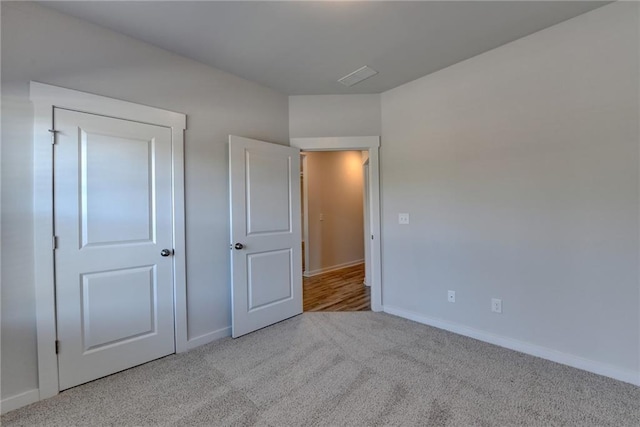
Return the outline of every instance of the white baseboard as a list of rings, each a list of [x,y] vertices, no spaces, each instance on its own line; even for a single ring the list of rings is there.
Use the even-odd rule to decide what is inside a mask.
[[[0,401],[0,413],[4,414],[8,412],[30,404],[39,401],[39,389],[33,389],[14,396],[8,397]],[[196,337],[187,341],[187,349],[190,350],[231,335],[231,327],[226,327],[221,329]]]
[[[540,346],[479,330],[458,324],[435,318],[428,317],[411,311],[385,305],[383,310],[387,313],[458,334],[534,356],[618,380],[640,386],[640,372],[622,369],[603,363]]]
[[[38,401],[39,399],[39,389],[34,389],[0,400],[0,413],[3,414]]]
[[[302,272],[304,277],[312,277],[321,274],[341,269],[357,265],[365,263],[363,258],[358,260],[352,261],[320,269]]]
[[[222,338],[227,337],[231,335],[231,326],[198,336],[187,341],[187,349],[190,350],[197,347],[207,344]]]

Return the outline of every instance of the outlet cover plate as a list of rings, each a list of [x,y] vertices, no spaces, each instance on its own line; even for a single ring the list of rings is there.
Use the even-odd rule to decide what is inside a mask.
[[[410,223],[409,218],[409,214],[407,213],[399,213],[398,218],[398,223],[402,225],[406,225]]]
[[[455,303],[455,291],[449,290],[448,293],[448,302],[453,303]]]
[[[493,298],[491,300],[491,311],[497,313],[501,314],[502,312],[502,301],[501,299]]]

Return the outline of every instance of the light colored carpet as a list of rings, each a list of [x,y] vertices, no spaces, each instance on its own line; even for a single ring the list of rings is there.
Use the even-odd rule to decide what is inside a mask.
[[[517,425],[640,426],[640,388],[381,313],[358,312],[354,313],[307,313],[236,340],[224,339],[184,354],[170,356],[66,391],[55,397],[6,414],[1,420],[3,426],[137,425],[251,425],[270,426],[353,425],[512,426]]]

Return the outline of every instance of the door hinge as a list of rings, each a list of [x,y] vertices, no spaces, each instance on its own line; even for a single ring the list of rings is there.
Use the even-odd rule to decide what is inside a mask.
[[[61,341],[57,340],[55,342],[55,353],[58,354],[59,354],[60,348],[60,342]]]
[[[55,145],[56,139],[56,135],[59,131],[57,130],[51,129],[47,130],[52,134],[52,139],[51,141],[52,145]]]
[[[371,239],[374,240],[374,235],[371,235]]]
[[[52,236],[52,249],[55,250],[56,250],[58,245],[57,244],[57,240],[58,242],[57,236]]]

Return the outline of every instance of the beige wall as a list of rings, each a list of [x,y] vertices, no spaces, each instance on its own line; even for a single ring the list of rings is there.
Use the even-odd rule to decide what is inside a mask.
[[[640,376],[639,195],[639,5],[634,2],[616,2],[384,93],[382,99],[383,307],[450,325],[527,349],[636,382]],[[503,315],[489,311],[491,297],[503,299]],[[410,213],[411,225],[398,225],[399,212]],[[456,304],[447,303],[447,290],[456,290]]]
[[[309,235],[306,245],[310,258],[307,270],[311,274],[337,266],[362,261],[364,257],[363,186],[362,155],[360,151],[340,151],[336,152],[311,152],[307,154],[305,177],[307,184]]]
[[[288,145],[288,97],[275,91],[136,40],[33,4],[1,2],[2,102],[2,367],[1,399],[38,388],[37,380],[34,281],[33,224],[32,107],[28,99],[29,80],[33,80],[175,111],[186,113],[188,127],[185,136],[187,278],[188,298],[188,336],[192,339],[217,331],[225,333],[230,324],[228,170],[228,134],[234,134]]]

